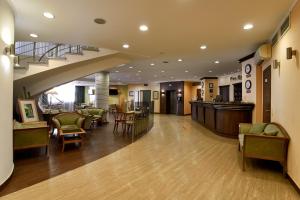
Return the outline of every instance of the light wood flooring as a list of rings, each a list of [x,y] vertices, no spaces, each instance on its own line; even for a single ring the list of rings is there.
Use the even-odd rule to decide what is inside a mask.
[[[153,129],[138,141],[100,159],[73,170],[3,197],[3,199],[29,199],[35,200],[40,199],[44,200],[51,199],[63,200],[72,199],[92,200],[103,199],[178,199],[189,200],[193,199],[208,200],[287,200],[300,199],[298,194],[287,179],[283,178],[280,168],[276,163],[271,162],[247,160],[246,172],[241,171],[241,156],[237,149],[237,140],[224,138],[214,134],[190,119],[190,116],[183,117],[168,115],[156,115]]]

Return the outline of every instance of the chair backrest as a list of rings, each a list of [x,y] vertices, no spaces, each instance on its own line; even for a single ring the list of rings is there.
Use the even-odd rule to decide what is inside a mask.
[[[82,117],[80,114],[73,112],[65,112],[67,113],[62,113],[55,116],[53,117],[56,119],[60,122],[61,125],[72,125],[76,124],[78,119]]]
[[[126,121],[134,121],[135,119],[135,115],[136,117],[135,113],[126,113],[125,116]]]

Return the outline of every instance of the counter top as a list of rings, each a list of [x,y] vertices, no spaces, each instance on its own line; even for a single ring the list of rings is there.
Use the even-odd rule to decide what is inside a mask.
[[[252,106],[256,105],[254,103],[244,102],[216,102],[200,101],[190,101],[190,103],[200,103],[205,104],[220,105],[243,105],[241,106],[246,105],[254,105]]]

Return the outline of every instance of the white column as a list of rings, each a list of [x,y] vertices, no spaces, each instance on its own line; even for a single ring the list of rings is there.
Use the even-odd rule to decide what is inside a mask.
[[[12,58],[9,56],[3,54],[4,47],[14,43],[14,18],[13,13],[10,7],[5,0],[0,0],[0,89],[1,93],[6,95],[1,97],[0,104],[0,125],[1,129],[0,136],[0,186],[9,178],[12,173],[14,167],[13,160],[13,135],[12,131],[13,127],[13,71]]]
[[[98,108],[108,109],[109,93],[109,73],[107,72],[99,72],[101,73],[96,73],[95,78],[95,106]]]

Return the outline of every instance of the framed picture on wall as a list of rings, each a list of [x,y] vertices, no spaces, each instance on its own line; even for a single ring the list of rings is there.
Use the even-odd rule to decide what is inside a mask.
[[[129,91],[129,96],[134,96],[134,91]]]
[[[213,83],[209,83],[209,88],[213,88],[214,86],[214,84]]]
[[[159,98],[159,91],[153,91],[153,98],[154,100],[158,100]]]
[[[39,119],[36,106],[35,100],[31,99],[21,100],[23,99],[18,99],[19,109],[22,119],[22,121],[26,123],[27,122],[35,122],[39,121]]]

